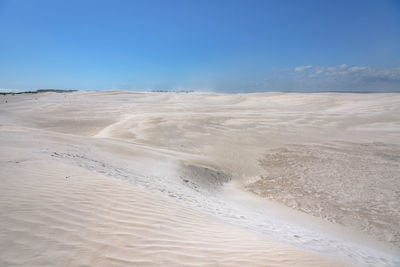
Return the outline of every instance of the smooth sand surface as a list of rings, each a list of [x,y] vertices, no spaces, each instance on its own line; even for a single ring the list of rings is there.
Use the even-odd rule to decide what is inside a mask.
[[[345,265],[368,266],[400,266],[399,252],[400,234],[400,121],[400,94],[347,94],[331,93],[309,94],[273,93],[228,95],[220,94],[134,93],[112,91],[102,92],[45,93],[0,96],[0,266],[108,266],[153,265],[340,266]]]

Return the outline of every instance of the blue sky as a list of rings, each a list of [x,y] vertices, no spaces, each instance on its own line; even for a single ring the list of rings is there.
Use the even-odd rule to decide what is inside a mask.
[[[107,89],[140,90],[163,89],[178,90],[182,89],[235,92],[266,91],[359,90],[400,90],[400,1],[369,0],[295,1],[284,0],[278,1],[191,0],[179,1],[110,1],[0,0],[0,88],[30,89],[47,88],[100,90]]]

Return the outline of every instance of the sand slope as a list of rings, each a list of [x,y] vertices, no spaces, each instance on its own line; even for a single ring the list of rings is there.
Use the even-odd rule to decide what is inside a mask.
[[[227,266],[237,265],[302,266],[338,266],[335,262],[300,249],[276,243],[244,230],[225,224],[218,220],[172,202],[168,198],[155,195],[141,188],[116,180],[111,180],[95,173],[32,155],[24,155],[31,159],[17,160],[24,150],[7,149],[6,153],[2,153],[1,169],[2,173],[0,203],[1,214],[0,253],[0,266],[144,266],[148,265]]]
[[[272,150],[260,161],[260,165],[264,167],[266,171],[257,180],[249,181],[246,188],[258,195],[283,202],[288,206],[334,222],[364,231],[381,240],[389,241],[400,247],[400,173],[400,146],[394,144],[390,145],[379,143],[358,144],[338,143],[320,146],[312,145],[292,145]]]

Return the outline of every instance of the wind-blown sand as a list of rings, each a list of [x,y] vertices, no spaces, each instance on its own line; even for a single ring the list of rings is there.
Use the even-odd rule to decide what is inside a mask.
[[[272,93],[235,95],[207,94],[100,92],[74,92],[10,95],[0,96],[0,266],[51,266],[209,265],[312,266],[393,266],[400,265],[400,176],[400,94],[347,94],[331,93],[309,94]]]

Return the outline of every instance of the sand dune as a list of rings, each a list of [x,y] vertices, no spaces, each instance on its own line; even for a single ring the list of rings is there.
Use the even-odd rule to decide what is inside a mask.
[[[281,266],[340,266],[344,265],[373,266],[399,266],[399,166],[400,120],[397,115],[400,111],[400,96],[396,94],[285,94],[272,93],[235,95],[211,94],[133,93],[115,92],[44,93],[29,95],[2,96],[0,108],[0,177],[1,181],[0,194],[0,265],[49,266],[214,265]]]
[[[272,266],[293,265],[318,265],[335,266],[334,261],[288,246],[276,243],[192,210],[130,184],[108,179],[92,172],[41,158],[36,158],[21,162],[2,164],[2,192],[0,199],[2,229],[1,240],[0,265],[5,266],[19,265],[30,266],[99,266],[156,265],[263,265],[267,263]],[[20,154],[17,149],[14,154]],[[12,155],[9,150],[8,156]]]

